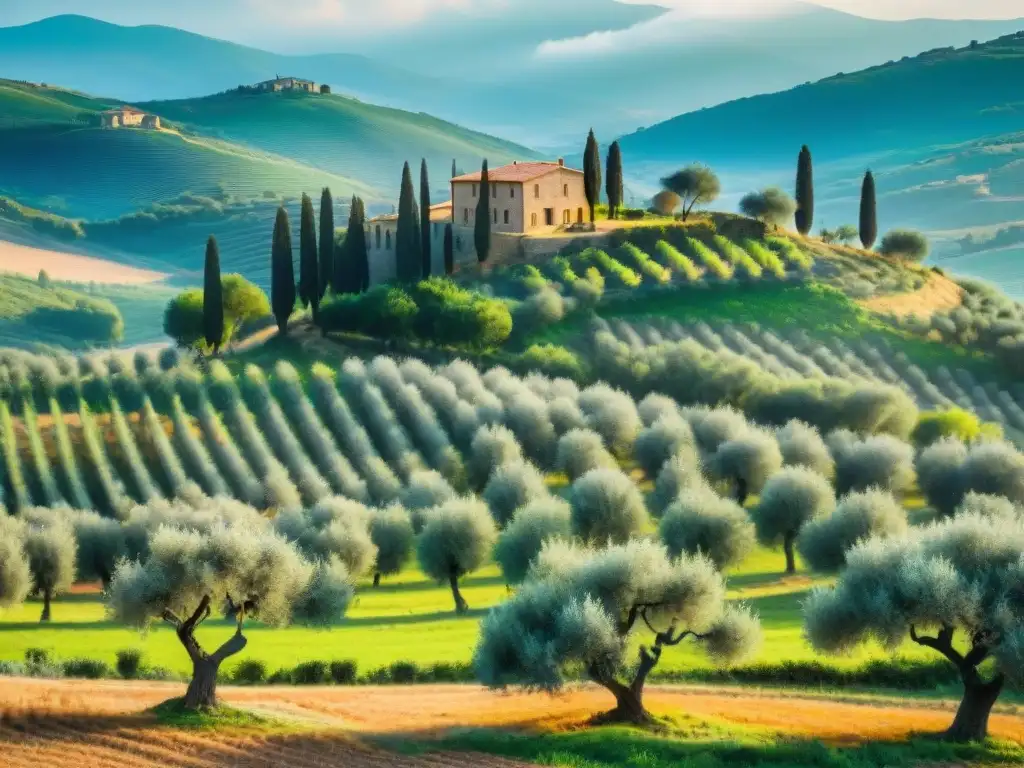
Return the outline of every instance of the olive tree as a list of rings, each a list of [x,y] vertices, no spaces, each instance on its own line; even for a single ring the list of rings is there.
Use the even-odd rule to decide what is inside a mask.
[[[633,446],[633,457],[649,478],[655,478],[667,460],[686,448],[692,448],[695,443],[693,431],[689,423],[678,415],[660,416],[653,424],[641,430]]]
[[[919,262],[924,260],[929,255],[930,247],[927,237],[918,231],[902,229],[897,229],[889,232],[884,236],[878,251],[884,256],[905,260]]]
[[[782,542],[786,559],[786,574],[795,573],[794,545],[801,530],[807,523],[834,510],[835,498],[832,487],[824,477],[804,467],[785,468],[770,479],[765,486],[758,503],[752,512],[758,539],[766,546],[774,546]]]
[[[23,541],[24,552],[27,556],[32,580],[31,593],[41,596],[43,604],[40,622],[50,622],[52,599],[70,589],[74,582],[76,567],[77,546],[73,527],[65,515],[55,510],[43,508],[27,508],[20,513],[25,523]]]
[[[382,577],[398,574],[411,556],[415,536],[410,515],[401,505],[393,504],[386,508],[372,511],[369,520],[369,532],[371,540],[377,551],[374,570],[373,587],[379,586]]]
[[[624,458],[631,454],[633,444],[642,426],[635,402],[627,393],[604,384],[599,383],[585,389],[579,396],[579,405],[587,420],[588,426],[600,435],[605,444],[614,455]]]
[[[622,543],[643,531],[649,518],[642,494],[629,477],[620,471],[608,469],[596,469],[587,473],[571,486],[569,499],[573,532],[583,540],[598,545],[603,545],[609,542]]]
[[[512,517],[516,510],[535,500],[541,499],[549,495],[543,474],[530,463],[521,460],[502,465],[494,470],[481,496],[490,509],[491,513],[499,527],[504,527]]]
[[[968,454],[968,447],[957,438],[945,437],[934,442],[919,453],[915,465],[918,485],[925,499],[932,508],[941,515],[951,515],[960,503],[964,494],[962,468]]]
[[[859,541],[875,536],[880,537],[902,535],[908,528],[906,511],[890,493],[875,488],[864,492],[856,492],[843,497],[830,515],[819,517],[807,523],[801,530],[797,540],[797,548],[803,559],[813,570],[827,572],[839,571],[845,564],[846,553]]]
[[[822,436],[816,428],[798,420],[791,420],[778,430],[776,436],[785,466],[804,466],[826,477],[832,476],[834,466],[833,458]]]
[[[709,466],[713,475],[719,478],[733,483],[737,500],[741,505],[745,503],[749,495],[759,493],[770,477],[782,468],[782,457],[778,443],[773,434],[765,430],[748,428],[745,432],[722,443],[710,459]]]
[[[903,492],[913,482],[914,452],[912,446],[890,435],[874,435],[861,440],[833,440],[833,456],[835,460],[835,481],[836,491],[841,494],[871,488],[878,488],[895,493]]]
[[[106,589],[119,561],[128,554],[124,527],[118,521],[111,518],[104,517],[93,511],[76,511],[71,518],[77,546],[76,559],[77,578],[81,581],[100,581]]]
[[[994,520],[974,513],[948,518],[897,537],[868,539],[847,552],[845,567],[834,586],[817,588],[805,604],[805,632],[812,645],[823,652],[845,653],[872,639],[895,651],[906,638],[945,657],[957,669],[965,691],[946,737],[957,742],[985,739],[991,709],[1007,683],[1019,686],[1024,680],[1024,518]]]
[[[470,447],[467,465],[470,487],[476,491],[482,490],[496,467],[522,459],[522,450],[513,432],[502,425],[488,425],[480,428],[474,436]]]
[[[776,187],[771,187],[763,190],[747,194],[740,200],[740,210],[745,215],[775,226],[785,226],[791,223],[797,208],[796,203],[791,197],[782,190]]]
[[[562,499],[550,497],[533,502],[518,510],[504,530],[499,534],[494,550],[494,558],[500,567],[508,584],[519,584],[524,580],[546,541],[556,539],[567,541],[571,539],[571,517],[569,505]]]
[[[457,613],[465,613],[469,608],[459,589],[459,579],[483,566],[491,552],[497,535],[497,528],[485,503],[471,498],[455,498],[426,513],[424,526],[419,536],[417,556],[420,567],[427,576],[441,582],[447,580],[450,586]]]
[[[664,463],[657,476],[650,502],[655,514],[662,514],[667,507],[673,502],[684,489],[694,486],[703,486],[706,482],[702,474],[700,459],[696,451],[691,446],[677,452]]]
[[[677,557],[682,554],[702,554],[710,559],[720,571],[736,566],[750,554],[756,543],[756,535],[754,526],[745,510],[732,500],[722,498],[707,486],[698,485],[683,490],[665,511],[659,526],[660,538],[672,556]]]
[[[27,555],[23,546],[24,528],[19,520],[7,517],[7,512],[0,507],[0,609],[5,609],[21,604],[29,594],[32,584],[32,576]]]
[[[1024,455],[1010,443],[994,441],[978,443],[972,446],[968,453],[961,468],[962,481],[964,492],[972,491],[1004,497],[1017,504],[1024,504]]]
[[[492,610],[482,622],[474,659],[475,673],[484,684],[495,689],[517,685],[557,692],[580,671],[611,693],[617,705],[602,720],[648,724],[652,719],[643,703],[644,683],[665,649],[689,639],[701,644],[712,659],[725,664],[743,659],[756,650],[761,637],[759,620],[746,608],[727,606],[724,579],[707,558],[686,555],[674,560],[662,544],[638,539],[597,551],[576,550],[558,541],[546,544],[534,569],[514,596]],[[635,639],[643,636],[649,640],[640,646],[635,664],[628,658]]]
[[[420,532],[424,523],[424,516],[427,511],[457,497],[456,491],[440,473],[432,470],[420,470],[412,474],[408,483],[400,495],[400,503],[410,512],[414,529],[416,533]]]
[[[661,184],[664,189],[678,196],[680,202],[682,206],[682,217],[685,222],[695,206],[708,204],[715,201],[721,193],[721,184],[717,175],[707,166],[694,164],[686,167],[662,179]]]
[[[108,611],[112,619],[144,630],[157,620],[170,624],[193,664],[192,676],[182,704],[192,710],[216,706],[217,673],[222,663],[247,647],[242,625],[247,617],[272,626],[283,626],[295,622],[325,627],[339,620],[348,608],[353,592],[348,571],[336,558],[311,562],[303,557],[295,546],[268,526],[220,525],[203,532],[160,526],[152,536],[145,559],[120,562],[107,593]],[[212,605],[226,605],[236,624],[236,632],[213,653],[206,651],[195,637],[196,630],[211,614]]]
[[[618,468],[618,463],[605,446],[600,434],[588,429],[571,429],[559,438],[556,451],[555,467],[565,474],[570,482],[574,482],[588,472],[597,468],[614,469]]]
[[[318,560],[339,559],[353,579],[363,576],[372,571],[378,551],[370,534],[370,511],[359,502],[337,497],[332,497],[323,500],[307,510],[285,510],[278,513],[273,522],[275,529],[290,542],[294,542],[300,551],[310,559]]]

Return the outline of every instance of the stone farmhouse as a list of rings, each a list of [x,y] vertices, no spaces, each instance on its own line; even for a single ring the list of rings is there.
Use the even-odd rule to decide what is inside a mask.
[[[146,113],[130,106],[124,105],[101,113],[101,123],[104,128],[138,127],[153,130],[161,130],[161,122],[159,116]]]
[[[255,87],[257,91],[268,92],[297,91],[312,93],[318,93],[316,82],[290,77],[277,77],[277,78],[259,83]]]
[[[561,158],[556,162],[517,162],[488,171],[491,201],[489,206],[492,232],[524,235],[553,232],[557,228],[588,221],[589,210],[585,192],[583,172],[566,167]],[[475,224],[481,173],[477,172],[456,177],[451,180],[454,221],[456,227],[473,228]]]
[[[517,162],[488,171],[490,195],[488,209],[491,220],[491,264],[556,254],[566,241],[577,236],[571,231],[579,224],[584,231],[589,220],[589,210],[585,192],[583,172],[569,167],[560,159],[556,162]],[[451,201],[431,206],[432,274],[443,272],[443,244],[446,225],[452,224],[455,265],[462,266],[476,262],[474,234],[481,174],[477,172],[451,178]],[[389,214],[368,219],[366,228],[371,284],[394,279],[396,272],[395,245],[398,214]]]

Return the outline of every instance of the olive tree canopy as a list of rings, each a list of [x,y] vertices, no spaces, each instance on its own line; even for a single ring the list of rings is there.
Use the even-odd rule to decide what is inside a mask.
[[[702,644],[709,656],[717,662],[730,663],[745,658],[758,647],[761,632],[758,620],[747,608],[726,606],[724,580],[710,561],[702,557],[671,558],[665,547],[650,540],[636,540],[592,552],[559,542],[548,542],[526,582],[512,598],[492,610],[482,623],[473,665],[481,682],[495,689],[515,685],[557,691],[581,671],[616,697],[616,706],[607,719],[639,723],[651,721],[643,703],[643,687],[664,650],[689,638]],[[634,636],[646,635],[650,642],[640,647],[636,665],[628,657]]]
[[[660,537],[673,557],[683,554],[702,554],[710,559],[718,569],[723,571],[739,564],[750,554],[756,543],[755,528],[745,510],[732,500],[722,498],[704,484],[684,489],[665,511],[660,524]]]
[[[721,183],[718,177],[709,167],[695,164],[686,167],[662,179],[661,183],[664,189],[675,194],[680,198],[682,206],[682,216],[685,221],[695,206],[708,204],[715,201],[721,193]]]
[[[864,492],[852,493],[841,499],[832,514],[814,519],[803,526],[797,540],[797,548],[805,562],[815,571],[836,572],[844,566],[847,551],[860,541],[873,536],[883,537],[904,534],[908,528],[906,511],[890,493],[877,489],[870,489]]]
[[[620,471],[608,469],[596,469],[587,473],[572,485],[569,499],[573,532],[585,541],[601,545],[608,542],[623,543],[641,532],[647,523],[648,515],[642,494],[629,477]]]
[[[749,193],[740,200],[740,209],[743,214],[776,226],[784,226],[791,223],[797,208],[796,203],[791,197],[782,190],[776,187],[772,187],[759,191]]]
[[[882,255],[910,261],[922,261],[928,256],[930,249],[929,241],[922,233],[913,230],[897,229],[889,232],[885,235],[879,247],[879,251]]]
[[[958,742],[985,738],[991,709],[1006,683],[1018,686],[1024,681],[1024,518],[997,519],[974,514],[962,514],[897,537],[868,539],[847,552],[846,565],[834,586],[816,588],[805,605],[805,630],[814,648],[831,653],[846,653],[873,638],[894,651],[907,638],[944,656],[959,672],[965,691],[947,737]]]
[[[499,535],[494,550],[494,556],[509,584],[522,583],[546,541],[556,539],[567,541],[571,539],[571,522],[569,505],[555,496],[535,501],[517,511],[511,521]]]
[[[457,497],[426,513],[424,518],[425,524],[419,536],[417,551],[418,562],[426,575],[440,582],[449,581],[457,613],[464,613],[469,607],[460,591],[458,581],[461,577],[482,567],[490,554],[497,535],[497,530],[487,505],[478,499]]]
[[[215,706],[217,673],[223,661],[244,649],[248,641],[242,633],[244,618],[251,617],[271,626],[283,626],[296,622],[326,627],[340,619],[346,611],[353,592],[348,572],[338,559],[311,561],[304,558],[296,547],[270,527],[236,524],[218,525],[200,533],[162,525],[152,534],[145,559],[120,562],[107,593],[108,612],[112,619],[144,630],[159,619],[173,626],[193,665],[193,675],[184,699],[185,708],[196,709]],[[237,624],[236,633],[213,653],[205,651],[195,637],[196,630],[211,614],[211,606],[227,605]]]
[[[832,511],[835,505],[835,499],[832,487],[824,477],[804,467],[785,468],[775,475],[765,486],[758,504],[752,511],[758,538],[762,544],[769,546],[782,542],[786,558],[786,573],[795,573],[794,543],[802,527],[815,518]]]
[[[24,530],[20,521],[8,517],[5,510],[0,509],[0,610],[21,604],[28,596],[31,586],[31,575],[28,558],[24,551],[23,540]]]

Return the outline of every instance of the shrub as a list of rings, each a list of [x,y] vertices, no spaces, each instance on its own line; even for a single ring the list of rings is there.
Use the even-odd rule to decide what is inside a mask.
[[[357,683],[358,679],[358,669],[357,662],[352,660],[344,660],[340,661],[332,661],[329,666],[329,673],[331,681],[338,685],[353,685]]]
[[[545,287],[531,295],[517,306],[513,316],[513,320],[518,333],[529,334],[550,325],[560,322],[565,317],[567,310],[565,302],[561,295],[551,287]]]
[[[771,187],[758,192],[752,192],[742,198],[739,206],[742,213],[746,215],[776,226],[785,226],[791,223],[796,209],[796,202],[779,188]]]
[[[414,322],[417,335],[422,339],[446,345],[465,345],[477,349],[488,349],[498,346],[508,339],[513,327],[511,312],[505,302],[463,289],[448,278],[433,277],[416,285],[411,295],[418,309]]]
[[[236,666],[232,675],[232,681],[238,684],[247,685],[245,684],[253,685],[262,684],[267,681],[267,672],[266,665],[263,661],[254,659],[248,659],[241,662]]]
[[[926,447],[943,438],[952,437],[964,442],[971,442],[979,438],[982,433],[982,423],[979,417],[974,413],[957,408],[940,411],[923,412],[919,416],[917,424],[912,434],[913,441],[920,447]]]
[[[786,573],[795,573],[794,544],[802,528],[812,520],[832,511],[835,505],[835,499],[832,487],[824,477],[804,467],[782,469],[766,483],[758,503],[752,512],[758,538],[764,546],[772,546],[782,542],[786,558]]]
[[[659,529],[660,537],[673,558],[685,553],[692,555],[702,554],[712,560],[718,569],[723,571],[739,564],[750,554],[756,543],[754,526],[746,512],[735,502],[722,498],[705,486],[697,486],[682,490],[664,512]]]
[[[897,493],[906,489],[913,480],[914,451],[910,445],[888,435],[876,435],[837,448],[833,453],[836,467],[835,474],[836,489],[839,494],[875,488]]]
[[[413,662],[403,661],[398,661],[391,664],[388,668],[389,677],[391,682],[397,684],[411,684],[416,682],[419,672],[417,665]]]
[[[369,526],[370,537],[377,551],[374,572],[375,584],[379,582],[380,577],[393,575],[399,573],[411,555],[414,542],[414,530],[410,514],[399,505],[392,505],[384,509],[373,510],[370,515]]]
[[[575,380],[584,378],[586,374],[586,366],[575,353],[563,346],[548,344],[533,344],[519,356],[516,367],[525,372],[537,372],[551,376],[571,378]]]
[[[388,285],[374,286],[363,294],[343,294],[325,302],[319,307],[318,324],[326,331],[353,332],[375,337],[394,339],[406,339],[412,337],[419,308],[411,296],[402,288]]]
[[[656,252],[671,269],[680,274],[689,282],[697,282],[702,277],[702,272],[691,259],[684,255],[667,241],[661,240],[656,245]]]
[[[692,428],[681,416],[662,416],[650,426],[642,430],[637,437],[633,447],[633,456],[648,477],[654,479],[668,459],[685,449],[694,447],[695,440]]]
[[[100,660],[88,659],[69,659],[62,662],[63,676],[73,678],[90,679],[94,680],[112,677],[112,671],[107,663]]]
[[[693,238],[686,237],[686,247],[689,253],[713,276],[723,281],[731,279],[734,274],[733,268],[728,264],[714,251],[702,242]]]
[[[291,679],[294,684],[299,685],[312,685],[323,684],[327,682],[329,678],[329,669],[326,662],[317,660],[300,663],[291,671]]]
[[[116,671],[121,678],[131,680],[138,679],[142,666],[143,654],[141,650],[132,648],[133,649],[122,649],[116,652]]]
[[[616,469],[618,465],[615,459],[605,447],[600,435],[588,429],[571,429],[558,440],[555,465],[558,470],[565,473],[570,482],[574,482],[588,472],[597,468]]]
[[[561,499],[550,497],[535,501],[516,511],[512,519],[498,537],[494,552],[494,556],[508,584],[519,584],[526,578],[530,567],[547,540],[554,539],[568,540],[571,536],[571,515],[569,505]]]
[[[852,493],[841,499],[832,514],[812,520],[801,529],[797,542],[798,551],[811,568],[816,571],[833,572],[840,570],[845,564],[846,552],[860,541],[873,537],[901,535],[907,531],[906,512],[891,494],[880,490],[873,489],[862,493]]]
[[[610,542],[623,543],[642,532],[648,523],[648,515],[641,493],[628,476],[618,470],[596,469],[585,474],[572,485],[569,497],[573,530],[575,534],[585,541],[601,545]]]
[[[884,236],[879,247],[879,253],[885,256],[904,260],[920,262],[926,258],[930,250],[928,239],[921,233],[913,230],[898,229],[891,231]]]

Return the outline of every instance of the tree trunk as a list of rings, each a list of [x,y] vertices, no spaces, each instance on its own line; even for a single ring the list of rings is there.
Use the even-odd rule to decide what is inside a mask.
[[[457,573],[453,570],[450,575],[449,581],[455,604],[456,613],[461,614],[467,612],[469,607],[460,592]]]
[[[376,588],[380,586],[381,580],[381,572],[375,572],[373,579],[373,587]]]
[[[217,705],[216,690],[217,678],[220,662],[209,657],[196,660],[193,664],[193,675],[182,703],[186,709],[193,710],[212,708]]]
[[[749,496],[748,485],[747,481],[743,478],[737,477],[735,482],[737,502],[740,506],[744,506]]]
[[[51,619],[51,611],[52,591],[47,589],[43,591],[43,608],[40,619],[40,622],[49,622]]]
[[[793,534],[787,533],[784,539],[784,548],[786,560],[786,574],[795,574],[796,570],[794,548],[794,544],[795,538]]]
[[[989,717],[993,706],[1001,691],[1004,683],[1004,678],[1000,675],[988,683],[977,681],[965,682],[964,694],[952,724],[945,734],[948,740],[958,742],[980,741],[987,737]]]

